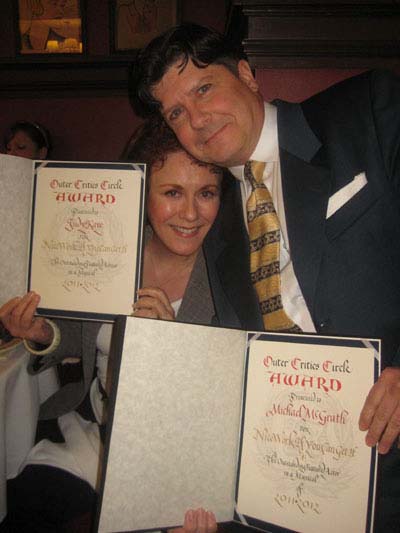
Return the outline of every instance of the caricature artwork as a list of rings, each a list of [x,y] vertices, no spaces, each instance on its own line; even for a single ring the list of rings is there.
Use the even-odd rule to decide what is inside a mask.
[[[156,0],[118,0],[115,4],[115,46],[116,50],[126,50],[140,48],[144,46],[153,38],[162,31],[176,23],[176,1]]]
[[[82,53],[82,26],[80,4],[79,0],[19,0],[18,4],[19,10],[20,53],[24,54],[63,53]]]

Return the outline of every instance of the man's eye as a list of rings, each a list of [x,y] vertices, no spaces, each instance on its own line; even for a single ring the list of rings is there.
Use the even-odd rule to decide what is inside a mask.
[[[215,192],[212,190],[205,190],[201,192],[201,196],[204,198],[212,198],[216,196],[216,192]]]
[[[209,83],[202,86],[198,89],[198,93],[203,94],[207,93],[211,87],[211,84]]]

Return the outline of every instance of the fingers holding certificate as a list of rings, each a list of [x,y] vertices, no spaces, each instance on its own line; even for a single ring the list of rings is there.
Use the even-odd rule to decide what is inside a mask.
[[[51,343],[52,337],[52,329],[43,318],[34,316],[40,300],[40,296],[31,291],[22,297],[15,297],[4,304],[0,309],[0,319],[2,324],[13,337],[25,339],[45,345]]]
[[[378,452],[382,454],[386,454],[394,442],[399,437],[400,431],[400,369],[392,367],[384,370],[378,380],[369,393],[360,416],[359,426],[362,431],[367,431],[366,438],[366,445],[371,446],[378,445]]]
[[[138,294],[139,298],[133,307],[134,313],[131,315],[144,318],[154,318],[166,320],[175,320],[175,313],[165,292],[161,289],[150,287],[139,289]]]

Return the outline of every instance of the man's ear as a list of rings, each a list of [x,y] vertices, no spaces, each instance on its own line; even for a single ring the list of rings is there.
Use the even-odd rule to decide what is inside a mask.
[[[240,60],[238,63],[238,73],[239,79],[241,79],[253,92],[257,93],[259,90],[259,86],[253,75],[251,68],[249,64],[246,60]]]

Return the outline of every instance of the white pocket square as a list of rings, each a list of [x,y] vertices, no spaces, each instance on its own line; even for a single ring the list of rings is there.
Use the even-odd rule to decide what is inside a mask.
[[[367,180],[365,172],[361,172],[360,174],[356,175],[352,181],[332,195],[329,199],[328,204],[326,216],[327,219],[331,217],[334,213],[342,207],[357,193],[367,184]]]

